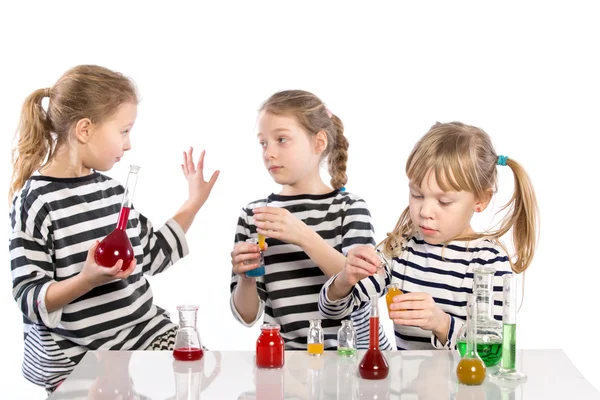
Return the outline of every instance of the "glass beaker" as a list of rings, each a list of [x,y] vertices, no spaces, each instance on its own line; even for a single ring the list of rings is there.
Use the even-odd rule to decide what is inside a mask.
[[[338,347],[337,351],[338,355],[345,356],[353,356],[356,352],[357,345],[356,344],[356,333],[351,320],[342,320],[342,325],[337,334]]]
[[[363,357],[359,365],[359,374],[364,379],[377,380],[386,378],[389,372],[389,366],[385,357],[379,347],[379,322],[378,299],[378,294],[373,294],[370,296],[371,300],[370,324],[369,337],[369,348]]]
[[[321,320],[317,319],[313,319],[315,320],[310,320],[310,324],[308,332],[307,341],[307,350],[309,355],[314,356],[319,356],[323,354],[324,350],[324,332],[321,326]]]
[[[177,307],[179,314],[179,328],[176,336],[173,355],[176,360],[183,361],[193,361],[200,360],[203,356],[203,351],[198,331],[196,327],[197,312],[199,307],[192,305],[182,305]]]
[[[99,243],[95,252],[95,260],[98,265],[106,267],[113,267],[119,259],[123,260],[122,270],[127,269],[134,258],[133,248],[126,232],[128,220],[132,204],[133,197],[138,176],[139,166],[131,165],[126,184],[118,220],[116,228]]]
[[[259,277],[265,275],[265,268],[264,253],[261,249],[260,253],[259,264],[257,268],[250,270],[245,273],[247,277],[255,277],[253,278]],[[258,245],[258,239],[254,238],[249,238],[245,242]],[[245,265],[252,264],[258,262],[254,259],[252,260],[243,261]]]
[[[476,339],[478,356],[484,361],[486,367],[496,366],[499,363],[502,356],[502,326],[500,322],[495,320],[493,316],[493,278],[495,274],[495,269],[486,266],[474,268],[474,273],[473,292],[476,298],[477,307],[477,313],[476,317],[477,322]],[[458,333],[457,342],[457,348],[462,358],[466,352],[467,332],[467,325],[465,324]]]
[[[261,327],[261,332],[256,343],[256,364],[258,368],[279,368],[283,367],[285,359],[284,355],[285,345],[284,341],[280,334],[280,325],[276,324],[263,324]]]
[[[502,351],[501,368],[490,376],[493,380],[518,383],[517,382],[521,383],[527,381],[527,376],[516,369],[516,327],[517,299],[516,276],[512,274],[503,275],[503,330]]]
[[[476,311],[477,305],[474,295],[469,295],[467,305],[467,321],[466,319],[467,333],[466,350],[465,354],[458,363],[456,371],[458,381],[463,384],[470,385],[479,385],[485,380],[486,372],[486,368],[484,363],[478,354],[477,349],[476,337],[477,327]]]

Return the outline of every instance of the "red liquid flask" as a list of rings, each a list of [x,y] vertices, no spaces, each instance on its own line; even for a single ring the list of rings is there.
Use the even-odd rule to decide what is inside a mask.
[[[256,364],[258,368],[281,368],[284,364],[284,341],[280,334],[280,326],[277,324],[263,324],[261,327],[261,333],[256,343]]]
[[[385,379],[389,372],[389,366],[382,352],[379,348],[379,324],[378,301],[378,295],[371,295],[371,302],[370,325],[369,347],[359,365],[359,373],[362,378],[372,380]]]
[[[133,248],[126,232],[129,215],[132,205],[132,201],[139,170],[139,166],[131,165],[126,185],[118,221],[116,228],[100,242],[95,251],[95,260],[97,264],[106,267],[113,267],[119,259],[123,260],[122,270],[127,269],[134,258]]]
[[[179,329],[176,336],[173,356],[176,360],[183,361],[195,361],[200,360],[203,356],[203,352],[198,332],[196,326],[196,322],[198,306],[190,305],[177,306],[179,313]]]

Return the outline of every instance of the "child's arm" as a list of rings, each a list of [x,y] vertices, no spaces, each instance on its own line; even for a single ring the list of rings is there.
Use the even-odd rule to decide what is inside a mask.
[[[370,294],[378,293],[380,296],[385,293],[387,284],[390,282],[391,272],[386,264],[382,273],[377,273],[377,268],[380,264],[380,260],[372,246],[357,246],[348,253],[344,269],[324,284],[320,293],[318,306],[322,315],[331,319],[340,319],[346,317],[370,301]]]
[[[262,316],[267,295],[266,289],[262,278],[250,278],[245,276],[245,272],[249,270],[257,267],[260,259],[259,246],[251,243],[245,243],[246,239],[250,238],[250,227],[247,218],[247,211],[244,209],[239,217],[236,230],[235,240],[236,244],[231,254],[232,272],[232,277],[230,287],[231,292],[230,303],[231,310],[236,320],[248,327],[253,326]],[[246,261],[255,261],[250,264],[244,265]]]

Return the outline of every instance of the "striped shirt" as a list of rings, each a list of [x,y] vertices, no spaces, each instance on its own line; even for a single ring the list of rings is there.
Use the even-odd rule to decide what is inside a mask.
[[[432,332],[414,326],[394,325],[397,350],[420,350],[436,348],[454,348],[459,331],[466,319],[466,310],[467,296],[473,292],[473,269],[479,266],[491,267],[496,271],[493,279],[494,293],[493,313],[495,319],[502,320],[502,276],[511,273],[509,259],[502,247],[486,239],[478,239],[469,243],[462,241],[453,241],[446,245],[432,245],[425,242],[419,234],[409,240],[401,257],[387,258],[385,271],[364,279],[357,283],[349,295],[337,301],[330,301],[325,292],[337,276],[332,277],[324,286],[320,294],[319,309],[323,316],[330,318],[343,318],[353,311],[363,306],[369,299],[369,293],[377,293],[381,295],[387,292],[386,286],[391,283],[399,283],[401,289],[404,293],[423,292],[430,294],[438,306],[450,316],[450,325],[448,333],[448,340],[444,346]]]
[[[255,320],[247,324],[238,313],[233,302],[233,294],[238,282],[238,276],[233,273],[230,287],[231,293],[230,304],[234,317],[245,326],[252,326],[264,314],[264,323],[277,324],[281,326],[281,335],[285,342],[287,349],[307,349],[307,337],[310,319],[322,319],[322,317],[318,310],[319,291],[328,278],[300,247],[271,238],[267,238],[268,247],[265,256],[265,275],[256,279],[257,290],[260,301],[259,308]],[[335,191],[321,195],[301,195],[287,196],[271,194],[268,198],[249,203],[242,211],[236,229],[235,242],[242,242],[251,237],[257,238],[252,209],[268,201],[268,206],[284,208],[316,232],[331,246],[345,255],[355,245],[375,244],[371,217],[364,200],[350,193]],[[369,304],[365,303],[350,315],[357,334],[357,347],[361,349],[368,348],[369,322]],[[337,334],[342,322],[336,319],[323,319],[321,326],[324,331],[325,349],[337,349]],[[381,325],[379,326],[380,346],[385,349],[392,349]]]
[[[153,303],[153,294],[144,274],[154,275],[163,271],[188,253],[188,249],[184,232],[174,220],[170,220],[156,232],[151,223],[135,209],[131,210],[127,226],[127,234],[133,247],[137,265],[135,271],[126,279],[112,281],[97,287],[58,310],[47,312],[44,295],[51,284],[74,277],[82,270],[89,248],[112,231],[116,225],[124,189],[118,182],[102,174],[95,172],[87,176],[76,178],[54,178],[38,175],[31,177],[15,197],[9,214],[12,230],[9,244],[14,297],[24,316],[24,350],[23,373],[28,380],[51,389],[64,380],[88,350],[104,349],[117,350],[145,349],[155,338],[176,326],[169,319],[168,313]]]

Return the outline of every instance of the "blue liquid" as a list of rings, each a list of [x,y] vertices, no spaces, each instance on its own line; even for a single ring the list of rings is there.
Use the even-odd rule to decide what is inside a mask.
[[[264,265],[261,265],[255,269],[247,271],[246,274],[247,277],[259,277],[265,275],[265,269]]]

